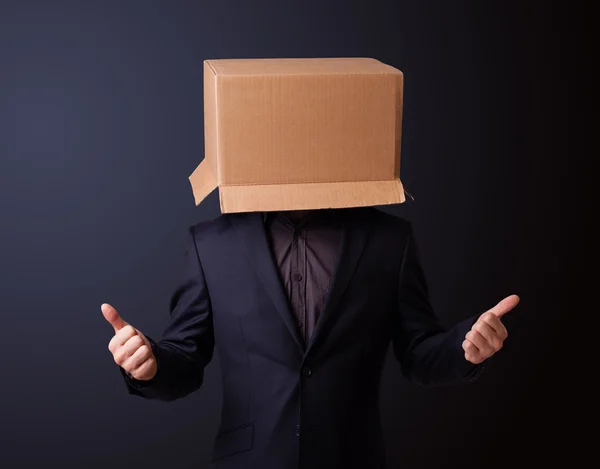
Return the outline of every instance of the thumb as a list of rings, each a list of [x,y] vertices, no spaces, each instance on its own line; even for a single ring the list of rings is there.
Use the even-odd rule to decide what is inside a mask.
[[[500,318],[517,306],[520,300],[519,296],[513,294],[507,297],[501,301],[495,306],[488,311]]]
[[[126,326],[127,324],[121,317],[115,308],[109,304],[105,303],[101,305],[101,310],[105,319],[112,325],[116,332]]]

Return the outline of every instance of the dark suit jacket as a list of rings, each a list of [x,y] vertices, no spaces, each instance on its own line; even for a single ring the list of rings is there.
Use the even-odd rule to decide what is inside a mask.
[[[379,410],[380,374],[391,343],[404,375],[416,384],[433,385],[472,381],[479,369],[466,361],[460,344],[476,318],[468,318],[447,331],[435,317],[429,302],[426,284],[409,222],[373,208],[340,209],[344,230],[336,276],[317,327],[307,346],[300,340],[271,254],[260,213],[228,214],[190,227],[187,274],[171,299],[171,319],[160,341],[151,343],[159,365],[156,377],[144,384],[127,379],[129,391],[140,396],[168,401],[183,397],[202,386],[204,367],[210,362],[215,344],[223,375],[222,421],[214,447],[214,459],[219,469],[383,468],[385,457]]]

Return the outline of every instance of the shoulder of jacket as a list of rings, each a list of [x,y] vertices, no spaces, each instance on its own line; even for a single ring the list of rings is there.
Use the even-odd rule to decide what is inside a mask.
[[[206,220],[204,220],[199,222],[193,225],[189,228],[192,233],[197,236],[199,235],[204,237],[213,234],[219,234],[230,227],[230,224],[227,218],[229,216],[226,214],[221,214],[217,216]]]
[[[404,231],[411,231],[411,222],[408,220],[400,216],[386,212],[376,207],[360,207],[362,208],[355,209],[357,214],[366,218],[373,227],[386,230],[390,229]]]

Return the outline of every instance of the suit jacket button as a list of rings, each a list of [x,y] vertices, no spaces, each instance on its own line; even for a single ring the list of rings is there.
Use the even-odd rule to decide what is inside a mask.
[[[305,377],[309,377],[312,375],[312,371],[311,368],[307,367],[303,367],[301,370],[301,374]]]
[[[295,436],[299,437],[300,435],[300,425],[296,425],[295,430]]]

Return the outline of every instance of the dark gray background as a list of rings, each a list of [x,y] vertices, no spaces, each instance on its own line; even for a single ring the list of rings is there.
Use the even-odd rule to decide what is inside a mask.
[[[393,468],[491,468],[557,462],[571,452],[574,428],[564,423],[574,404],[568,394],[576,382],[566,341],[576,315],[582,274],[573,260],[581,240],[577,226],[582,208],[569,188],[577,183],[571,161],[582,152],[581,129],[575,124],[582,95],[577,79],[579,48],[572,6],[550,6],[550,2],[410,1],[331,2],[187,1],[0,1],[0,402],[0,468],[205,468],[208,463],[220,412],[219,364],[216,360],[208,367],[205,387],[187,399],[166,405],[129,396],[106,347],[113,331],[100,315],[100,303],[111,302],[130,323],[157,339],[168,318],[168,300],[178,278],[187,226],[219,214],[216,193],[195,208],[187,178],[203,157],[202,60],[210,58],[371,56],[398,67],[405,73],[405,104],[402,153],[402,179],[416,202],[384,208],[414,221],[435,308],[446,325],[490,307],[509,293],[520,293],[523,303],[505,319],[511,336],[476,386],[427,390],[402,381],[398,364],[391,361],[384,371],[381,412]]]

